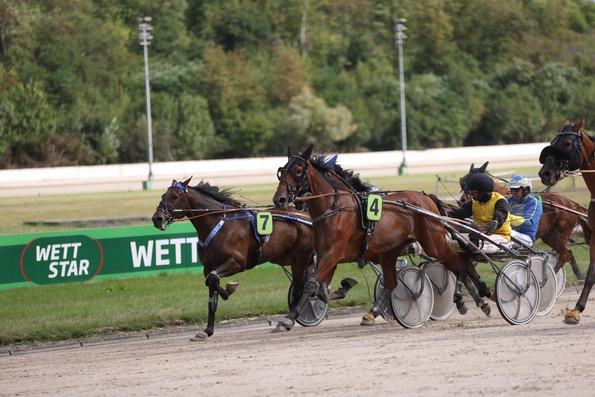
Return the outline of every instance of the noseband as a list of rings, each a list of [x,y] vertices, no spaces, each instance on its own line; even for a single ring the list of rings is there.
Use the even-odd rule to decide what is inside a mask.
[[[165,194],[165,199],[160,201],[157,210],[163,212],[165,220],[168,224],[172,224],[176,221],[175,213],[180,211],[185,201],[187,194],[187,190],[185,186],[180,182],[176,182],[170,186]],[[176,208],[168,203],[168,199],[172,188],[178,188],[183,194],[178,198],[177,203],[177,208]],[[169,215],[170,212],[173,215]]]

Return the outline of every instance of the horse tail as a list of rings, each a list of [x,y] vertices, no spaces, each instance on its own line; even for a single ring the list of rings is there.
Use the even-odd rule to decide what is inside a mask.
[[[573,203],[577,211],[582,213],[586,215],[584,216],[580,216],[578,217],[579,221],[579,225],[580,224],[583,231],[583,235],[586,242],[589,243],[591,239],[592,233],[592,231],[589,224],[587,214],[588,216],[588,209],[577,203],[571,200]]]
[[[427,194],[435,204],[437,207],[439,211],[440,215],[445,216],[447,215],[445,210],[444,207],[449,205],[439,199],[436,195],[432,194]]]

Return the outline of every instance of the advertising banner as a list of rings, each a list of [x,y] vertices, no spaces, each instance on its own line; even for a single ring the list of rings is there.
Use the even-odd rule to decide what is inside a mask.
[[[90,229],[0,236],[0,288],[9,288],[30,285],[43,285],[89,281],[106,277],[138,276],[148,272],[176,271],[202,272],[202,266],[198,257],[198,239],[196,231],[190,222],[172,224],[164,231],[157,230],[152,225],[140,226]]]

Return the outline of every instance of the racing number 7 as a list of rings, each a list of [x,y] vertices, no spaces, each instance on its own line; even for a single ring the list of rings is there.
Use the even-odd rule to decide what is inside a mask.
[[[273,227],[272,214],[269,212],[259,212],[257,216],[257,230],[259,234],[264,235],[269,235],[273,232]]]

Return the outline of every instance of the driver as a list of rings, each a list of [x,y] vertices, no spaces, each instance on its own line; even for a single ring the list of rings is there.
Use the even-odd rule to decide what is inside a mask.
[[[511,192],[511,196],[507,198],[510,205],[510,220],[512,228],[511,236],[523,245],[532,246],[535,240],[540,218],[543,211],[543,206],[541,200],[532,194],[532,184],[530,179],[524,175],[514,175],[509,182],[509,187]],[[513,246],[518,244],[514,241]]]
[[[511,233],[512,229],[510,225],[509,214],[510,206],[506,198],[499,193],[494,191],[494,183],[491,177],[484,173],[478,173],[471,176],[465,188],[468,195],[472,200],[466,202],[459,208],[447,213],[449,217],[461,219],[470,218],[472,219],[470,226],[482,233],[487,235],[486,239],[479,242],[479,247],[485,254],[495,253],[501,249],[495,244],[490,244],[490,240],[505,247],[510,247]]]

